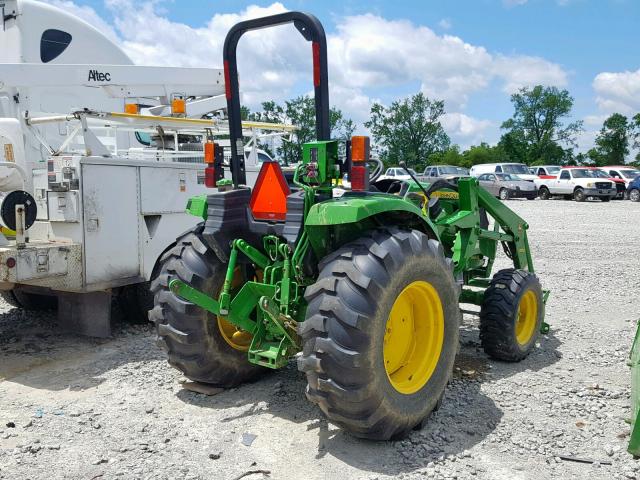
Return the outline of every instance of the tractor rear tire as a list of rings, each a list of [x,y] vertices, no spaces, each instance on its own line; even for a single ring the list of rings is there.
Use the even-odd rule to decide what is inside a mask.
[[[517,362],[525,358],[535,346],[544,316],[544,306],[541,285],[536,275],[525,270],[505,269],[496,273],[485,293],[480,313],[480,338],[484,351],[490,356],[496,359],[511,362]]]
[[[155,306],[149,313],[149,319],[156,324],[157,343],[167,351],[169,364],[179,370],[188,378],[195,381],[228,388],[253,380],[267,370],[249,363],[246,352],[232,346],[223,335],[216,316],[174,294],[169,288],[169,282],[176,278],[201,291],[216,296],[222,287],[226,271],[226,267],[206,244],[202,237],[203,223],[191,230],[185,233],[177,239],[176,245],[165,253],[160,260],[159,276],[151,283],[151,289],[155,295]]]
[[[57,297],[52,295],[37,294],[23,291],[19,289],[14,289],[7,291],[0,291],[0,296],[8,303],[14,307],[23,309],[29,311],[47,311],[57,309]]]
[[[459,287],[454,280],[452,262],[444,256],[442,246],[419,231],[387,228],[372,231],[325,257],[320,264],[320,274],[315,284],[308,287],[304,295],[308,305],[305,321],[298,326],[304,350],[298,360],[298,368],[306,373],[308,384],[306,392],[307,398],[318,405],[330,421],[349,431],[356,437],[378,440],[403,437],[428,417],[438,406],[451,375],[458,346],[460,317],[459,302]]]

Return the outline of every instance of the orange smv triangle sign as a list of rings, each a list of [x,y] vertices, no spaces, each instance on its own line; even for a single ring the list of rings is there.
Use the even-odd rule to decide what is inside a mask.
[[[287,197],[291,192],[278,162],[264,162],[259,173],[256,183],[253,189],[250,201],[250,206],[253,216],[256,220],[273,220],[271,221],[285,220],[287,211]]]

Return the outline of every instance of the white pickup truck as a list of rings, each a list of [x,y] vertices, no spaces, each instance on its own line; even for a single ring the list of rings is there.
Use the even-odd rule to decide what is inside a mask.
[[[602,177],[597,173],[597,169],[586,167],[565,167],[558,172],[556,177],[550,178],[539,178],[534,181],[539,193],[539,197],[544,200],[549,199],[554,196],[560,196],[580,202],[584,201],[590,197],[596,197],[606,203],[616,196],[617,192],[615,183]]]

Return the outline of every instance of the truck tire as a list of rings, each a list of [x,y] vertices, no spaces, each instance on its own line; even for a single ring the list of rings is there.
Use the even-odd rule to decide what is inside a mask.
[[[298,360],[298,368],[306,374],[308,385],[306,391],[307,398],[318,405],[330,421],[349,431],[356,437],[378,440],[402,437],[424,421],[438,405],[451,375],[458,345],[460,314],[458,299],[460,290],[454,280],[451,261],[445,258],[441,245],[420,231],[389,228],[372,231],[325,257],[320,264],[320,274],[315,284],[308,287],[304,295],[308,305],[305,318],[298,330],[303,342],[303,351]]]
[[[539,190],[539,198],[543,200],[549,200],[551,197],[550,190],[549,192],[548,188],[543,186]]]
[[[604,196],[606,197],[600,197],[600,200],[603,202],[610,202],[611,199],[612,198]]]
[[[138,324],[145,324],[149,322],[149,312],[154,306],[154,294],[150,288],[150,282],[143,282],[135,284],[129,285],[122,288],[118,298],[122,311],[123,319],[129,323]]]
[[[583,202],[586,200],[586,196],[582,188],[578,188],[574,191],[573,198],[576,202]]]
[[[501,188],[499,191],[499,196],[500,200],[504,201],[509,199],[510,198],[510,194],[507,188]]]
[[[5,291],[0,291],[0,297],[7,303],[13,307],[17,308],[21,308],[21,304],[19,303],[12,290],[3,290]]]
[[[156,324],[157,343],[167,351],[169,364],[179,370],[188,378],[195,381],[228,388],[255,379],[267,369],[248,363],[247,353],[248,347],[247,332],[229,332],[228,327],[233,326],[201,308],[175,295],[167,286],[172,279],[178,278],[196,289],[216,296],[223,285],[226,267],[202,239],[203,223],[191,230],[186,232],[176,240],[176,245],[161,257],[158,277],[151,283],[151,289],[154,293],[154,307],[149,313],[149,319]],[[241,333],[233,340],[233,333]]]
[[[0,296],[8,303],[14,307],[23,309],[29,311],[42,311],[53,310],[57,308],[57,296],[38,294],[23,291],[19,289],[14,289],[7,291],[1,291]]]
[[[640,202],[640,190],[635,188],[631,190],[630,189],[628,196],[629,200],[633,201],[634,202]]]
[[[535,274],[523,270],[505,269],[496,273],[485,293],[480,313],[480,338],[484,351],[490,356],[496,359],[512,362],[516,362],[525,358],[535,346],[544,316],[544,307],[540,282]]]

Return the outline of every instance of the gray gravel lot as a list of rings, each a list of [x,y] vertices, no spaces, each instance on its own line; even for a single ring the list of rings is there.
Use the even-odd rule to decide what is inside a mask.
[[[182,389],[180,374],[167,365],[149,326],[120,325],[112,340],[95,340],[58,333],[53,315],[25,313],[0,304],[0,479],[42,479],[179,478],[232,480],[249,471],[248,479],[329,479],[444,478],[475,479],[640,478],[640,464],[625,452],[630,429],[623,419],[629,415],[629,371],[625,363],[640,312],[640,203],[537,201],[509,201],[509,205],[529,222],[534,261],[544,287],[552,290],[546,313],[552,331],[541,339],[540,348],[519,365],[489,361],[479,348],[476,319],[466,316],[455,374],[442,407],[423,428],[402,441],[379,443],[356,440],[327,422],[304,397],[305,380],[294,364],[259,381],[209,397]],[[586,464],[560,460],[557,455],[575,455],[603,463]]]

